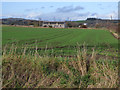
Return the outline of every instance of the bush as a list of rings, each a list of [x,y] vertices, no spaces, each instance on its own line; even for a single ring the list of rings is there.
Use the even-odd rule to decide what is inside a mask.
[[[38,27],[39,26],[38,23],[34,23],[34,27]]]
[[[52,28],[52,26],[49,26],[49,28]]]
[[[47,27],[47,25],[42,26],[45,27]]]
[[[95,26],[95,28],[99,28],[101,26],[97,23]]]

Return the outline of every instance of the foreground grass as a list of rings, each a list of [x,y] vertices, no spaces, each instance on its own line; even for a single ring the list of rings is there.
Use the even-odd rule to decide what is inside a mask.
[[[96,53],[93,48],[92,54],[91,54],[88,59],[87,52],[87,51],[86,47],[83,47],[83,49],[79,49],[81,48],[77,47],[77,56],[76,58],[72,57],[71,58],[65,57],[47,56],[48,55],[40,56],[39,54],[36,49],[34,54],[30,52],[26,54],[26,47],[24,47],[24,51],[18,54],[17,52],[16,54],[17,48],[13,47],[12,47],[9,52],[5,49],[3,51],[2,69],[3,71],[3,87],[25,88],[114,88],[118,87],[118,62],[117,60],[113,60],[103,59],[96,60]]]

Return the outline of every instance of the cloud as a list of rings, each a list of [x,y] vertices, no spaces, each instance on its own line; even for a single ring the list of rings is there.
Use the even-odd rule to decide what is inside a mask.
[[[92,13],[91,16],[97,16],[99,14],[95,13]]]
[[[84,16],[85,17],[91,14],[89,13],[91,12],[87,12],[85,13],[79,13],[78,16],[83,17]]]
[[[72,9],[74,10],[83,10],[84,8],[80,6],[76,6],[76,7]]]
[[[8,14],[6,15],[2,15],[2,18],[26,18],[26,15],[24,14]]]
[[[30,12],[22,13],[21,15],[19,14],[10,14],[5,16],[5,15],[1,17],[14,17],[18,18],[22,17],[20,18],[32,19],[36,19],[41,18],[42,20],[46,20],[50,21],[54,20],[59,21],[63,21],[68,20],[69,17],[69,20],[84,20],[88,18],[94,17],[94,18],[109,19],[110,19],[110,16],[114,17],[112,18],[114,19],[118,18],[118,13],[119,12],[115,11],[108,13],[102,13],[104,14],[93,12],[86,12],[83,10],[84,8],[80,6],[74,6],[74,8],[71,4],[71,6],[67,6],[59,8],[57,8],[54,12],[44,13],[43,13],[38,10],[37,9],[37,13],[35,9],[37,8],[25,9],[29,11]],[[85,12],[76,11],[78,10],[82,10]]]
[[[41,8],[44,9],[46,7],[42,6]]]
[[[117,19],[118,17],[118,13],[114,11],[110,13],[99,14],[97,13],[92,13],[88,16],[91,17],[92,17],[104,19],[111,19],[111,15],[113,19]]]
[[[99,9],[103,10],[106,9],[102,7]]]
[[[78,20],[82,19],[82,20],[86,19],[86,18],[89,14],[89,12],[82,13],[74,12],[75,13],[71,12],[62,14],[64,13],[51,12],[53,13],[40,14],[42,15],[35,17],[37,18],[41,18],[43,20],[53,21],[54,20],[59,21],[63,21],[68,20],[69,17],[69,20]]]
[[[55,6],[50,6],[50,8],[53,8]]]
[[[35,18],[41,15],[41,13],[37,13],[31,12],[33,13],[28,13],[30,14],[26,15],[26,18],[32,18],[37,19]]]
[[[56,13],[57,12],[65,13],[77,11],[79,10],[83,10],[84,8],[80,6],[73,7],[72,5],[70,6],[66,6],[59,8],[56,9]]]
[[[98,4],[98,6],[102,6],[102,4]]]
[[[48,13],[40,14],[39,16],[39,14],[34,17],[37,18],[41,18],[42,20],[55,21],[53,20],[59,21],[63,21],[68,20],[69,17],[69,20],[84,20],[88,18],[97,18],[106,19],[110,19],[111,14],[113,18],[113,19],[117,18],[117,13],[115,12],[108,13],[106,14],[101,14],[97,13],[93,12],[95,13],[91,12],[87,12],[81,13],[83,12],[79,13],[81,12],[74,12],[64,13],[64,14],[60,12],[50,12],[52,13]]]
[[[114,18],[118,18],[118,12],[112,11],[114,12],[109,13],[106,15],[105,16],[109,18],[112,16],[113,20]]]
[[[63,21],[68,20],[69,17],[69,20],[73,20],[71,21],[78,20],[86,20],[88,18],[96,18],[107,19],[111,19],[111,15],[113,19],[117,19],[118,17],[118,12],[113,11],[113,12],[108,13],[104,14],[106,13],[102,14],[94,12],[83,12],[85,13],[79,12],[75,12],[63,13],[65,14],[58,12],[45,13],[39,12],[31,12],[27,14],[23,14],[19,15],[21,14],[15,14],[5,15],[3,16],[2,14],[2,17],[10,18],[8,17],[20,18],[33,19],[37,19],[41,18],[42,20],[55,21],[53,20],[59,21]]]
[[[24,11],[32,11],[34,9],[27,9]]]
[[[33,8],[29,9],[25,9],[24,11],[26,12],[35,11],[33,10],[38,10],[38,8]]]

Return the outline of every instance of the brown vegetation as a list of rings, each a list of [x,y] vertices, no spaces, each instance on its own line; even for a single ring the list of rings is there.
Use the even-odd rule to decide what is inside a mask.
[[[20,54],[15,53],[17,52],[17,47],[12,46],[9,52],[8,50],[7,52],[6,48],[4,48],[3,53],[3,58],[2,63],[3,73],[2,78],[3,76],[3,87],[6,88],[6,87],[13,88],[59,88],[84,88],[114,88],[118,87],[118,70],[117,61],[113,60],[114,61],[110,61],[105,59],[100,60],[96,60],[96,53],[94,49],[93,50],[91,57],[88,59],[87,55],[87,51],[86,47],[82,47],[85,49],[81,50],[78,46],[77,48],[78,48],[77,58],[70,58],[64,57],[66,58],[60,57],[55,57],[51,56],[51,57],[44,55],[46,56],[40,56],[36,49],[35,53],[28,52],[30,53],[26,54],[26,46],[22,52],[22,49]]]

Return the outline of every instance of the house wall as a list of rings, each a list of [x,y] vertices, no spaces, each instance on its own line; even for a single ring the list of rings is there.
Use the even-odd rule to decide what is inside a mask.
[[[51,26],[55,28],[65,28],[65,23],[63,24],[59,24],[59,22],[54,23],[56,22],[43,22],[43,27],[46,26],[48,27]]]

